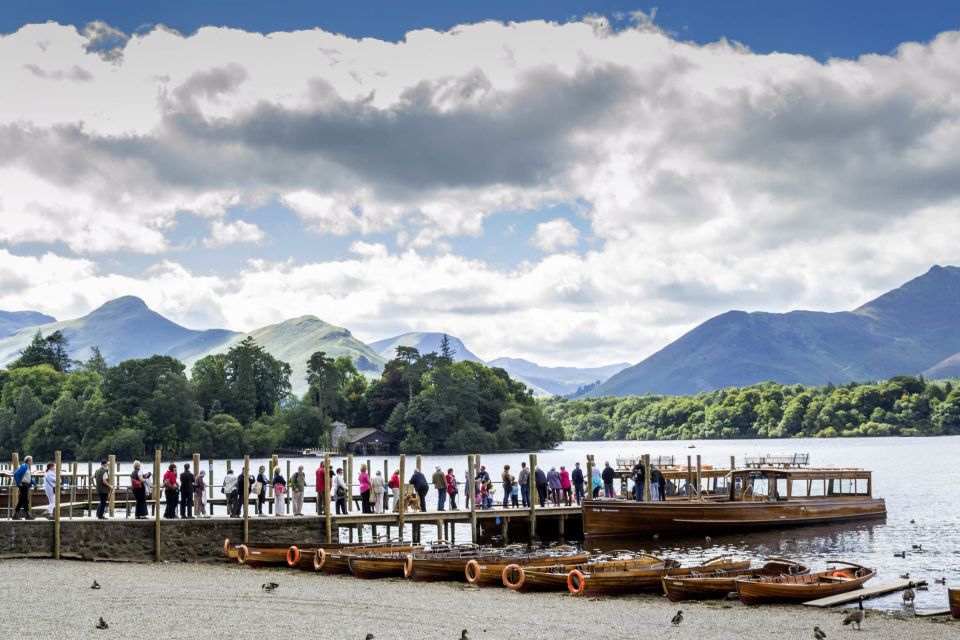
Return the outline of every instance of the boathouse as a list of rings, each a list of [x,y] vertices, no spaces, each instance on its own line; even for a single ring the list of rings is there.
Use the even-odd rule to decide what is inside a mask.
[[[398,441],[388,434],[376,428],[348,428],[343,422],[334,424],[331,435],[334,443],[340,450],[349,453],[361,455],[388,455],[397,452]]]

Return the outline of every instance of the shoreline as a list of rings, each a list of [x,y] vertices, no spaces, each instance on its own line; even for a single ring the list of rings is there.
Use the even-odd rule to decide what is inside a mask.
[[[229,564],[143,564],[39,560],[0,560],[0,574],[5,585],[18,584],[18,597],[0,599],[0,613],[12,635],[20,639],[62,637],[66,624],[75,638],[101,638],[112,632],[115,637],[220,638],[233,640],[263,637],[265,633],[277,637],[363,638],[370,632],[379,640],[453,640],[466,627],[472,639],[502,640],[577,637],[587,634],[602,637],[681,637],[693,640],[714,640],[730,638],[811,637],[817,624],[831,637],[850,629],[842,627],[843,609],[820,610],[798,605],[750,607],[728,601],[671,603],[662,596],[642,595],[588,599],[557,593],[519,593],[500,588],[478,588],[457,582],[415,583],[400,579],[363,581],[351,576],[326,576],[286,569],[257,569]],[[942,618],[919,618],[869,609],[863,626],[865,637],[895,640],[938,640],[958,637],[960,622]],[[670,618],[681,608],[686,619],[678,629],[670,625]],[[260,587],[267,581],[281,585],[272,593],[264,593]],[[93,626],[101,615],[111,627],[103,632]],[[89,589],[94,578],[103,586],[100,590]]]

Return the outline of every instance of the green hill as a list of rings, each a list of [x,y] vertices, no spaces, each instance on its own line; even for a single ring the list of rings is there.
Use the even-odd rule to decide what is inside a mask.
[[[9,336],[24,328],[55,322],[55,318],[48,315],[33,311],[20,311],[14,312],[0,311],[0,337],[4,337]]]
[[[370,348],[387,360],[393,359],[396,355],[396,348],[400,346],[416,348],[422,354],[434,352],[439,353],[441,341],[444,334],[437,332],[409,332],[400,335],[370,343]],[[466,360],[483,363],[481,359],[471,352],[459,338],[448,335],[450,346],[454,353],[453,360],[458,361]]]

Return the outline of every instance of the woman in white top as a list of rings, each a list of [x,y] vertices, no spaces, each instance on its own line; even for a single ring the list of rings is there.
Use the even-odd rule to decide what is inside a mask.
[[[385,485],[384,480],[380,471],[377,471],[372,481],[372,494],[374,502],[374,513],[383,513]]]
[[[56,472],[54,463],[48,463],[44,477],[44,490],[48,501],[47,512],[47,517],[52,519],[55,506],[56,492]]]

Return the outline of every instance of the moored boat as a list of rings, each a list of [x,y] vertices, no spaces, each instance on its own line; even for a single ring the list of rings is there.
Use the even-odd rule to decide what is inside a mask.
[[[736,591],[736,580],[742,578],[803,574],[809,572],[808,568],[794,561],[770,557],[762,567],[729,570],[717,569],[709,573],[692,572],[685,575],[668,574],[661,577],[663,591],[672,603],[690,599],[699,599],[722,598]]]
[[[960,619],[960,589],[948,589],[948,599],[950,612],[953,618]]]
[[[570,588],[570,580],[578,580],[576,588],[581,592],[582,576],[603,573],[632,581],[627,584],[622,584],[620,589],[610,590],[640,591],[650,589],[659,585],[659,580],[662,573],[669,570],[681,571],[679,563],[673,560],[646,555],[637,557],[613,560],[599,560],[577,565],[555,565],[548,567],[526,569],[518,565],[511,565],[505,568],[502,574],[503,584],[510,589],[526,591],[561,591]]]
[[[622,569],[615,564],[604,563],[594,566],[586,566],[587,571],[572,569],[568,574],[567,589],[574,595],[591,595],[646,592],[662,590],[662,577],[667,574],[680,575],[688,575],[692,573],[707,573],[715,571],[733,571],[748,568],[751,561],[737,561],[722,556],[710,560],[700,565],[685,567],[654,567],[638,570]]]
[[[862,588],[863,584],[876,575],[876,570],[853,563],[842,561],[831,561],[831,566],[823,571],[797,575],[758,577],[738,579],[735,583],[740,600],[745,604],[759,604],[771,602],[802,602],[840,594]]]
[[[411,558],[409,553],[366,553],[349,555],[346,558],[349,570],[355,577],[365,579],[372,579],[394,577],[404,577],[406,571],[409,571],[409,565]]]
[[[645,502],[621,499],[595,499],[583,501],[584,532],[587,537],[709,532],[715,534],[736,531],[840,522],[861,519],[886,517],[885,500],[872,497],[872,474],[868,470],[841,468],[801,468],[795,469],[763,467],[732,470],[723,479],[729,483],[722,493],[697,496],[694,489],[689,496],[672,496],[665,500]]]
[[[468,583],[484,586],[503,586],[503,571],[507,566],[514,565],[522,566],[526,569],[553,566],[559,563],[579,563],[586,562],[591,555],[587,552],[574,550],[569,552],[558,554],[555,549],[548,552],[539,552],[516,554],[506,554],[496,557],[469,560],[464,567],[463,574]]]

